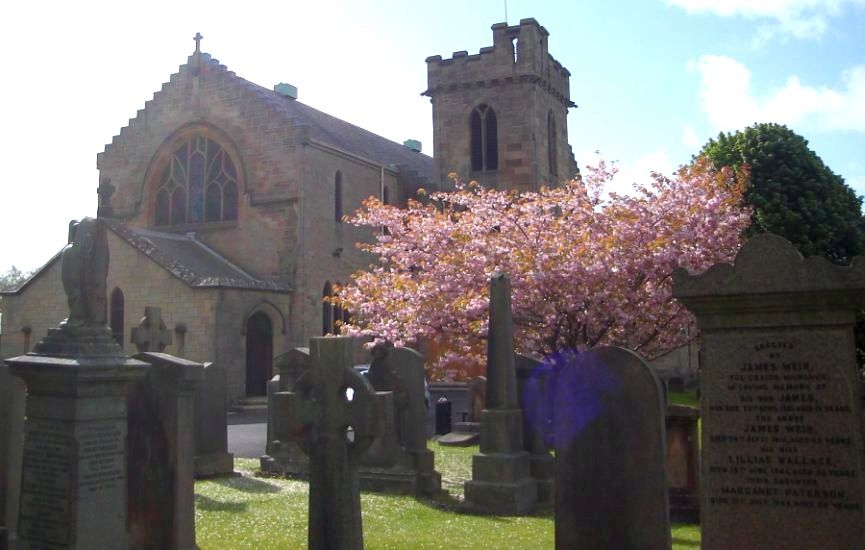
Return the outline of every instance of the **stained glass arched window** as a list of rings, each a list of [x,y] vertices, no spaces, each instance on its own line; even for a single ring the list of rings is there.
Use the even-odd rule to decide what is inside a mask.
[[[238,213],[238,176],[234,161],[218,142],[203,136],[194,136],[184,142],[173,152],[160,177],[155,199],[155,222],[156,226],[179,225],[236,220]]]

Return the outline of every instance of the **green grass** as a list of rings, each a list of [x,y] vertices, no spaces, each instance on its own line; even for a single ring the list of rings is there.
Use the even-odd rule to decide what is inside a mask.
[[[528,549],[554,548],[554,529],[552,511],[539,512],[527,517],[487,517],[457,513],[456,508],[463,494],[463,481],[471,477],[471,457],[478,448],[446,448],[430,443],[436,454],[436,467],[442,474],[442,486],[451,494],[434,499],[420,500],[407,496],[361,493],[365,549],[461,549],[465,548]],[[306,482],[276,478],[254,477],[258,460],[236,459],[235,466],[243,476],[200,481],[195,484],[197,542],[201,549],[298,549],[306,547],[308,488]],[[673,526],[673,548],[691,550],[699,548],[699,528],[695,526]]]
[[[689,391],[687,392],[668,392],[667,396],[668,398],[668,403],[682,405],[697,407],[700,405],[696,395],[696,391]]]

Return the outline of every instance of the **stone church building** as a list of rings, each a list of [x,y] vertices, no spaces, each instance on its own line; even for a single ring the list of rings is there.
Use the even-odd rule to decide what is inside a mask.
[[[108,278],[110,326],[118,341],[132,354],[131,332],[148,306],[158,306],[173,340],[166,352],[200,361],[217,361],[226,366],[230,398],[264,394],[273,357],[331,330],[344,313],[323,301],[335,284],[348,282],[351,274],[374,261],[355,249],[355,242],[374,238],[371,232],[343,222],[370,195],[392,204],[403,204],[420,189],[446,188],[452,171],[490,186],[524,189],[557,184],[577,173],[567,140],[567,115],[569,107],[569,73],[547,53],[548,32],[532,18],[513,26],[493,25],[493,45],[473,55],[458,51],[450,58],[428,57],[428,95],[433,107],[434,157],[422,153],[417,142],[396,143],[299,102],[295,87],[283,84],[268,89],[241,78],[199,48],[199,35],[194,53],[96,157],[99,172],[98,213],[109,229],[110,269]],[[58,253],[19,288],[2,294],[2,358],[24,354],[67,314]]]

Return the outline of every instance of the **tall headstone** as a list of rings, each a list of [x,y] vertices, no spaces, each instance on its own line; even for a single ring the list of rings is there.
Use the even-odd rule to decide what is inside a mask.
[[[22,379],[27,387],[25,435],[23,447],[20,502],[17,527],[18,548],[86,549],[99,548],[125,549],[129,547],[127,528],[127,467],[126,463],[127,391],[129,384],[145,375],[148,365],[123,355],[106,324],[106,281],[109,257],[105,227],[94,218],[70,223],[70,243],[62,253],[62,280],[69,307],[69,316],[27,354],[6,361],[12,374]]]
[[[8,368],[0,363],[0,549],[4,549],[15,542],[21,479],[21,466],[24,426],[26,388],[21,380],[9,374]]]
[[[865,261],[858,256],[849,267],[836,266],[819,257],[804,259],[788,241],[769,233],[754,237],[741,248],[733,264],[719,264],[696,276],[679,269],[674,275],[674,294],[697,318],[704,346],[701,379],[701,508],[702,547],[708,550],[727,548],[797,549],[812,548],[862,548],[865,537],[862,418],[853,331],[856,312],[865,305]]]
[[[666,467],[669,491],[671,521],[686,523],[699,523],[699,486],[700,482],[699,459],[699,409],[683,405],[668,405],[666,417]]]
[[[359,490],[358,467],[359,458],[381,433],[380,422],[385,410],[393,408],[393,394],[389,392],[375,393],[369,382],[352,368],[353,339],[346,337],[311,338],[310,347],[311,368],[296,381],[294,392],[280,392],[273,396],[275,431],[277,440],[298,440],[309,455],[309,484],[308,547],[312,550],[362,550],[363,537]]]
[[[296,381],[311,368],[312,364],[308,347],[299,347],[291,350],[274,358],[274,367],[277,373],[267,384],[268,409],[267,416],[267,439],[265,453],[260,460],[260,464],[263,471],[283,474],[296,477],[307,477],[309,468],[309,458],[302,450],[299,442],[295,439],[280,440],[275,436],[274,397],[277,393],[294,391]]]
[[[234,470],[234,454],[227,452],[227,385],[225,369],[221,364],[211,362],[203,363],[203,373],[202,382],[196,386],[195,401],[195,477],[204,477],[233,474]]]
[[[473,456],[472,479],[465,483],[465,502],[467,507],[480,512],[513,515],[530,513],[537,502],[537,483],[530,475],[530,455],[524,450],[522,416],[517,397],[510,282],[504,274],[495,274],[491,280],[488,346],[486,407],[481,414],[480,452]]]
[[[434,468],[434,453],[427,448],[426,427],[425,377],[422,356],[413,349],[381,345],[373,349],[373,360],[366,376],[376,391],[393,393],[393,411],[387,411],[387,418],[393,418],[392,422],[386,422],[382,436],[377,438],[361,459],[361,487],[429,495],[441,491],[441,476]]]
[[[536,480],[538,488],[538,505],[546,508],[554,505],[555,462],[551,452],[552,428],[552,406],[550,398],[550,381],[552,373],[551,365],[535,358],[517,353],[515,357],[516,365],[518,399],[523,415],[523,432],[524,448],[530,455],[530,476]]]
[[[562,550],[581,548],[630,548],[644,550],[670,549],[671,545],[666,477],[664,467],[664,407],[660,383],[646,363],[637,355],[621,348],[599,347],[580,353],[561,356],[553,382],[556,462],[555,511],[555,547]]]
[[[129,471],[128,480],[130,545],[137,549],[167,549],[190,550],[197,548],[195,540],[194,473],[195,443],[195,391],[203,376],[203,364],[161,353],[143,352],[134,357],[151,365],[146,378],[132,385],[129,394]]]

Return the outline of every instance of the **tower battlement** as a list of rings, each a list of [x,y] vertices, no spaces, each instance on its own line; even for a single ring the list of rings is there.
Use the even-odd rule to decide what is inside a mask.
[[[428,57],[426,61],[428,69],[428,89],[422,94],[428,96],[472,88],[479,88],[520,81],[535,81],[568,107],[575,106],[570,100],[569,85],[570,72],[548,52],[548,31],[533,18],[527,18],[512,26],[502,23],[492,24],[493,46],[481,48],[478,54],[470,54],[466,51],[453,52],[451,59],[444,59],[439,55]]]
[[[449,60],[437,55],[427,58],[428,88],[422,94],[430,98],[433,108],[433,126],[434,156],[441,186],[448,187],[447,174],[454,172],[463,178],[477,181],[485,186],[506,189],[534,190],[543,185],[555,186],[575,176],[577,168],[567,141],[567,110],[575,105],[570,98],[570,72],[550,55],[548,49],[549,32],[534,19],[527,18],[512,26],[502,23],[492,24],[493,44],[471,55],[466,51],[455,52]]]

